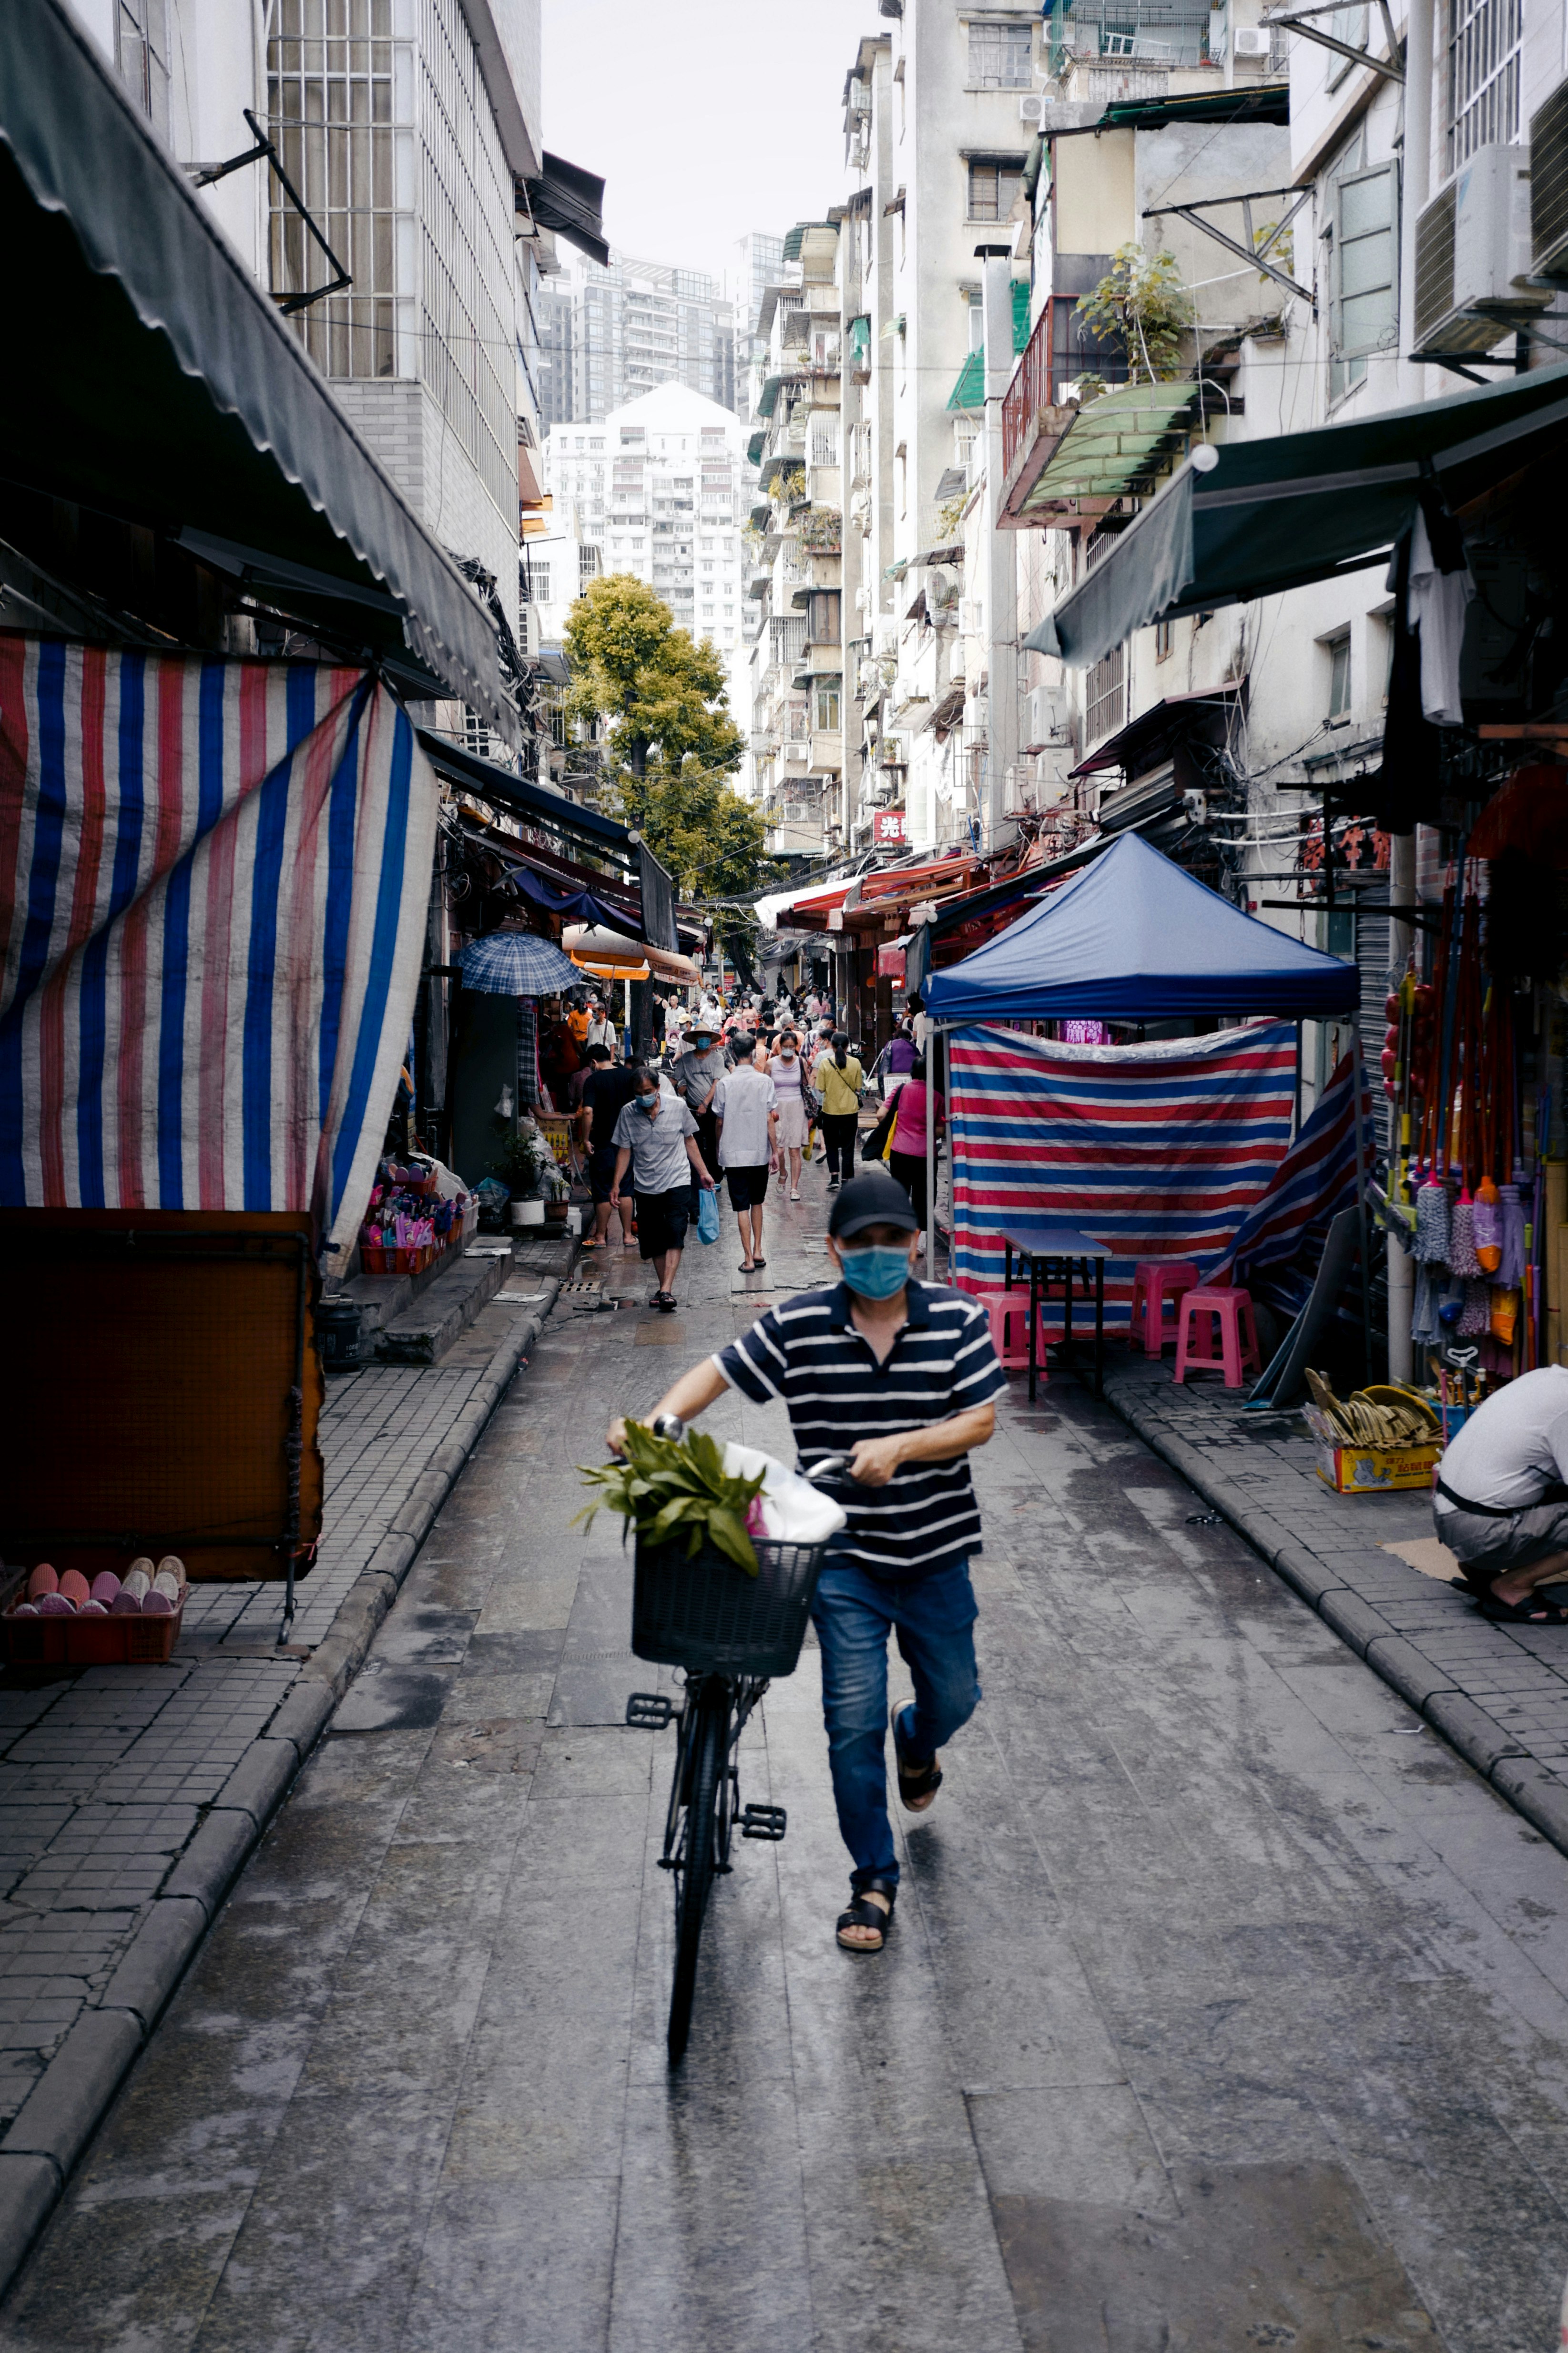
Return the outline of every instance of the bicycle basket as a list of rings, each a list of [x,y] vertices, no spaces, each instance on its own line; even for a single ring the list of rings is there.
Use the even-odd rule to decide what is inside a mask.
[[[683,1541],[652,1546],[639,1538],[636,1549],[632,1648],[638,1659],[697,1671],[775,1679],[792,1673],[798,1661],[815,1590],[827,1546],[760,1539],[756,1544],[760,1572],[753,1579],[707,1541],[689,1558]]]

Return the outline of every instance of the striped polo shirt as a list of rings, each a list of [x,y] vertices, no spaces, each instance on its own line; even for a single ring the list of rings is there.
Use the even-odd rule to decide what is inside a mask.
[[[796,1295],[772,1310],[712,1360],[725,1381],[756,1403],[784,1401],[802,1462],[850,1451],[855,1441],[926,1427],[995,1398],[1006,1388],[983,1309],[965,1294],[910,1281],[906,1320],[882,1365],[851,1319],[853,1294],[844,1282]],[[966,1456],[949,1462],[908,1462],[882,1487],[855,1488],[847,1527],[834,1547],[874,1574],[889,1578],[919,1577],[981,1550],[981,1523]]]

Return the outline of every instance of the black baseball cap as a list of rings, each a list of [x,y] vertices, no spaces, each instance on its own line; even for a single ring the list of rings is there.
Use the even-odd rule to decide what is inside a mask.
[[[836,1196],[828,1224],[829,1236],[846,1240],[874,1224],[886,1224],[911,1233],[920,1229],[909,1193],[891,1176],[879,1170],[851,1179]]]

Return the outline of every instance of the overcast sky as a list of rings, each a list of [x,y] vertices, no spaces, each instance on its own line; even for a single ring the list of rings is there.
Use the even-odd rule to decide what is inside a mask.
[[[611,244],[633,255],[720,273],[735,269],[734,240],[752,228],[781,234],[800,218],[819,217],[846,193],[841,93],[861,35],[879,28],[874,0],[543,0],[544,141],[552,152],[606,177],[605,229]]]

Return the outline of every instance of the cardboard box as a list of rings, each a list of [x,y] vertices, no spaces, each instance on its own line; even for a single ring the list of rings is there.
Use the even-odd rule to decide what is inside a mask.
[[[1321,1479],[1337,1493],[1362,1493],[1431,1489],[1433,1472],[1445,1449],[1439,1436],[1420,1443],[1385,1448],[1344,1443],[1324,1412],[1310,1403],[1302,1410],[1315,1441],[1315,1466]]]

